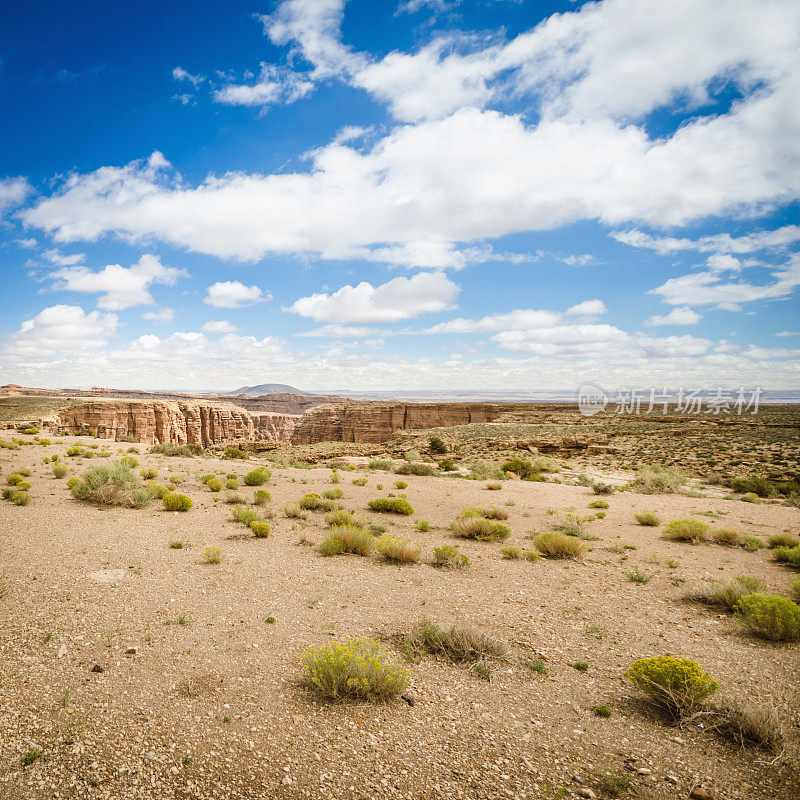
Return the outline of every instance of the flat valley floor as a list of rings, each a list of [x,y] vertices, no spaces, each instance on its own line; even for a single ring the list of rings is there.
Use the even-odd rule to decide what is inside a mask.
[[[259,540],[231,518],[231,506],[198,479],[203,473],[244,474],[261,462],[155,456],[139,445],[138,466],[157,469],[161,484],[174,472],[185,477],[178,487],[195,501],[189,513],[165,512],[157,500],[145,509],[102,508],[75,501],[42,459],[57,452],[73,477],[104,459],[78,463],[64,455],[74,438],[56,438],[53,445],[0,450],[0,480],[23,467],[32,470],[29,506],[0,502],[0,795],[4,800],[225,798],[231,800],[314,798],[511,798],[604,797],[598,777],[608,767],[632,780],[624,797],[672,800],[702,786],[717,800],[789,800],[800,797],[800,644],[774,644],[751,636],[731,614],[683,601],[684,594],[712,581],[749,574],[784,595],[797,573],[774,562],[770,551],[664,541],[659,529],[636,525],[634,513],[653,510],[663,521],[690,516],[760,537],[800,528],[800,510],[777,503],[752,504],[728,499],[711,487],[705,496],[610,494],[606,518],[589,522],[591,550],[583,561],[504,560],[498,544],[453,539],[449,526],[466,505],[496,505],[509,513],[510,544],[530,549],[529,532],[548,530],[554,518],[570,510],[589,515],[592,490],[573,484],[504,481],[499,491],[487,491],[486,482],[439,477],[402,477],[415,514],[406,518],[367,511],[367,501],[394,492],[397,475],[368,469],[340,470],[341,503],[400,536],[424,543],[423,562],[399,567],[374,555],[323,557],[317,549],[327,530],[320,511],[304,520],[285,518],[282,508],[307,493],[333,488],[330,468],[298,469],[271,466],[272,532]],[[348,637],[374,636],[399,655],[395,636],[412,631],[422,620],[475,625],[510,644],[510,661],[492,664],[490,679],[430,655],[410,665],[409,699],[384,704],[323,701],[303,684],[302,655],[305,649]],[[668,654],[695,659],[721,683],[719,698],[774,705],[786,736],[783,754],[740,748],[696,727],[672,728],[646,706],[623,672],[637,658]],[[448,571],[431,566],[434,545],[458,544],[472,565]],[[217,566],[202,561],[206,546],[219,546],[225,558]],[[131,445],[100,442],[117,459]],[[44,755],[25,767],[21,758],[34,746]],[[626,573],[638,570],[650,577],[646,583],[631,582]],[[591,712],[598,703],[612,707],[608,719]],[[531,671],[528,662],[543,659],[548,674]],[[431,523],[429,532],[414,529],[420,519]],[[238,489],[251,502],[253,488]]]

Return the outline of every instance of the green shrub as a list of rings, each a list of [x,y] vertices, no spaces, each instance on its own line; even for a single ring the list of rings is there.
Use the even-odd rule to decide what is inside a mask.
[[[354,485],[359,486],[365,486],[369,480],[365,477],[358,477],[360,478],[356,478],[352,479],[351,483]]]
[[[271,502],[271,496],[269,492],[265,490],[256,490],[254,493],[253,505],[265,505]]]
[[[445,628],[440,627],[424,619],[416,632],[415,638],[423,651],[442,655],[451,661],[458,663],[480,662],[486,659],[495,659],[504,660],[508,657],[509,649],[506,643],[479,629],[458,624]]]
[[[338,500],[344,496],[344,491],[340,488],[338,488],[325,490],[322,494],[323,498],[330,500]]]
[[[747,576],[740,576],[731,580],[715,584],[710,591],[696,598],[713,605],[720,605],[732,612],[735,610],[741,598],[748,595],[766,592],[767,586],[759,579]]]
[[[530,561],[536,561],[541,559],[541,556],[537,552],[530,550],[523,550],[522,556],[525,560]]]
[[[230,460],[247,460],[248,456],[246,452],[241,449],[234,446],[227,446],[224,452],[223,458]]]
[[[124,464],[131,468],[136,468],[139,464],[137,459],[131,456],[126,456],[120,459],[120,463]]]
[[[797,576],[791,586],[790,591],[796,603],[800,604],[800,576]]]
[[[610,504],[606,501],[597,499],[589,503],[589,507],[593,508],[602,509],[608,509]]]
[[[225,488],[230,490],[234,490],[238,489],[240,485],[238,480],[235,478],[228,478],[224,483]]]
[[[615,489],[613,485],[603,482],[597,481],[592,482],[592,489],[594,494],[599,495],[609,495],[614,493]]]
[[[394,463],[391,459],[372,459],[368,464],[368,468],[374,470],[378,470],[389,471],[393,469]]]
[[[425,520],[418,520],[414,526],[416,530],[422,532],[426,532],[430,530],[431,526],[429,522]]]
[[[588,548],[580,538],[553,531],[539,534],[534,540],[534,546],[544,557],[559,559],[563,558],[570,559],[581,559]]]
[[[522,555],[522,548],[515,546],[506,546],[501,548],[500,552],[505,559],[512,560],[516,560],[521,559]]]
[[[199,444],[193,443],[181,445],[174,443],[160,443],[150,447],[149,452],[160,454],[171,457],[192,457],[198,455],[202,452],[202,448]]]
[[[342,505],[336,501],[329,499],[325,498],[321,500],[319,509],[325,512],[331,512],[342,509]]]
[[[719,684],[693,660],[675,658],[668,655],[650,658],[640,659],[634,662],[625,674],[635,685],[649,697],[651,701],[675,719],[679,719],[700,710],[707,699],[719,689]]]
[[[637,470],[636,475],[631,484],[636,491],[646,494],[663,493],[674,493],[687,483],[688,478],[678,471],[658,464],[641,465]]]
[[[773,551],[773,556],[777,562],[800,568],[800,545],[791,548],[787,547],[776,547]]]
[[[19,474],[26,478],[31,476],[31,472],[30,469],[26,468],[22,468],[19,470]]]
[[[508,519],[509,515],[505,510],[493,506],[489,507],[469,506],[464,508],[460,516],[462,518],[481,517],[494,520],[504,520]]]
[[[740,546],[742,543],[742,536],[740,532],[735,529],[728,527],[721,527],[712,530],[711,535],[714,542],[723,546]]]
[[[438,455],[444,455],[447,451],[447,447],[444,442],[440,437],[436,436],[431,436],[429,439],[429,448],[431,453]]]
[[[149,487],[140,486],[132,491],[132,503],[134,507],[139,508],[146,507],[152,501],[153,497]]]
[[[58,479],[65,477],[68,471],[66,465],[59,463],[54,464],[52,469],[54,477]]]
[[[735,492],[743,494],[754,494],[761,498],[766,498],[774,496],[777,492],[775,487],[770,481],[763,477],[757,476],[750,476],[746,477],[740,476],[732,479],[729,483],[730,487]]]
[[[232,511],[232,518],[236,521],[246,526],[250,526],[252,522],[259,520],[259,514],[253,509],[243,505],[236,505]]]
[[[315,649],[309,649],[302,655],[308,684],[324,696],[331,699],[353,697],[361,699],[386,699],[402,693],[408,684],[408,671],[398,663],[394,656],[373,640],[368,639],[347,639],[344,643],[333,642]]]
[[[497,481],[505,480],[507,477],[506,473],[499,467],[485,460],[479,460],[470,465],[470,471],[473,478],[480,480],[487,480],[491,479]]]
[[[284,515],[288,518],[305,519],[307,515],[303,509],[299,504],[291,504],[284,507],[283,510]]]
[[[592,710],[595,715],[603,718],[607,718],[612,716],[613,712],[612,708],[605,704],[599,704],[592,707]]]
[[[11,492],[9,499],[16,505],[21,506],[25,506],[29,504],[31,498],[29,494],[25,491],[20,489],[16,489]]]
[[[150,480],[155,479],[158,475],[158,471],[151,467],[147,467],[140,470],[140,476],[145,480]]]
[[[793,641],[800,640],[800,606],[790,600],[779,595],[751,594],[740,598],[735,611],[749,626],[753,631],[765,638],[775,641]]]
[[[342,509],[338,509],[326,514],[324,518],[326,523],[329,527],[350,526],[366,528],[366,521],[362,518],[356,516],[354,512]]]
[[[455,536],[463,538],[486,542],[497,541],[502,541],[508,538],[511,532],[508,527],[498,522],[481,517],[468,517],[459,519],[452,523],[451,528]]]
[[[9,486],[16,486],[23,482],[23,476],[17,473],[8,475],[6,481]]]
[[[249,486],[261,486],[271,478],[272,472],[264,467],[260,467],[247,473],[244,477],[244,483]]]
[[[148,490],[153,497],[157,499],[163,500],[166,495],[170,493],[170,490],[165,486],[158,484],[151,483],[147,485]]]
[[[94,467],[85,472],[80,481],[71,488],[71,495],[78,500],[106,505],[133,506],[134,502],[133,493],[142,486],[128,465],[120,461],[115,464]]]
[[[415,462],[416,463],[405,463],[401,465],[396,469],[396,473],[402,475],[431,476],[435,474],[436,470],[434,466],[427,464]]]
[[[72,490],[72,487],[80,483],[81,482],[79,478],[75,476],[73,476],[68,479],[66,483],[68,489]]]
[[[340,555],[342,551],[341,543],[335,538],[326,538],[319,546],[319,551],[321,555],[326,557]]]
[[[374,540],[372,534],[360,527],[346,525],[331,528],[328,536],[321,547],[325,547],[326,543],[335,542],[339,545],[337,553],[350,553],[365,556],[369,555],[374,546]],[[328,549],[333,545],[327,544]],[[326,553],[321,548],[321,552]]]
[[[437,567],[454,568],[464,568],[469,566],[470,562],[467,556],[459,552],[457,546],[446,545],[434,548],[434,554],[433,565]]]
[[[756,504],[760,504],[764,501],[757,494],[750,492],[740,495],[739,499],[744,502]]]
[[[368,502],[368,507],[374,511],[386,513],[393,513],[407,516],[413,514],[413,508],[407,500],[403,498],[378,498]]]
[[[539,473],[530,462],[518,458],[514,458],[502,464],[501,469],[504,473],[509,473],[516,474],[521,480],[535,480],[539,477]]]
[[[674,519],[666,525],[662,532],[662,537],[669,540],[696,543],[703,541],[707,538],[709,527],[707,523],[691,518]]]
[[[384,559],[400,563],[416,563],[420,561],[422,550],[422,544],[409,541],[405,539],[384,534],[375,543],[375,547]]]
[[[767,546],[773,549],[779,547],[793,548],[800,545],[800,538],[787,532],[781,532],[770,535],[767,540]]]
[[[186,512],[186,511],[190,510],[193,504],[191,498],[183,494],[177,493],[168,493],[163,497],[162,501],[164,509],[168,511]]]
[[[397,489],[402,490],[407,488],[408,484],[404,481],[397,480],[399,481],[395,481],[394,485]]]
[[[223,483],[220,479],[215,477],[211,477],[206,483],[206,485],[210,491],[216,493],[221,491],[223,487]]]
[[[296,504],[303,510],[316,510],[320,508],[322,504],[322,499],[319,494],[309,493],[300,498]]]
[[[754,552],[765,547],[765,544],[761,538],[750,535],[742,535],[742,545],[745,550],[749,552]]]
[[[254,520],[250,522],[249,526],[256,538],[266,538],[270,535],[271,526],[267,522],[260,520]]]

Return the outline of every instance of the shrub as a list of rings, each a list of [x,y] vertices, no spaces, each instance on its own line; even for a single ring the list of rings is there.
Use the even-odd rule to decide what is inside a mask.
[[[334,489],[330,489],[323,491],[322,495],[325,499],[332,500],[336,500],[342,498],[344,495],[344,491],[340,488],[336,488]]]
[[[368,507],[374,511],[386,513],[393,513],[407,516],[413,514],[413,508],[407,500],[403,498],[379,498],[369,502]]]
[[[372,459],[368,464],[368,469],[388,471],[393,469],[394,463],[391,459]]]
[[[538,535],[534,540],[534,547],[545,557],[558,559],[562,558],[573,559],[581,559],[587,550],[586,546],[581,539],[558,532],[547,532]]]
[[[797,576],[790,588],[790,592],[797,603],[800,604],[800,576]]]
[[[760,504],[764,501],[757,494],[750,492],[742,495],[738,498],[744,502],[756,504]]]
[[[270,535],[271,526],[267,522],[260,520],[254,520],[250,522],[249,526],[256,538],[266,538]]]
[[[688,482],[688,477],[673,469],[656,464],[640,466],[631,485],[636,490],[644,494],[665,493],[674,493]]]
[[[66,465],[59,463],[55,463],[52,469],[54,477],[58,479],[64,478],[68,471]]]
[[[434,548],[434,554],[433,565],[437,567],[454,568],[464,568],[469,566],[470,562],[467,556],[459,552],[457,546],[446,545]]]
[[[742,542],[742,536],[740,532],[732,528],[726,527],[713,529],[711,534],[714,542],[724,546],[739,546]]]
[[[334,500],[327,499],[322,499],[319,509],[325,512],[331,512],[342,509],[342,505]]]
[[[135,490],[141,488],[140,482],[129,466],[121,462],[111,465],[104,465],[92,468],[83,474],[80,482],[74,485],[71,490],[72,496],[81,501],[92,502],[104,505],[113,505],[130,506],[134,505],[133,494]]]
[[[332,642],[319,648],[307,650],[302,656],[308,684],[327,698],[353,697],[362,699],[379,698],[384,699],[400,694],[405,690],[408,682],[408,672],[390,653],[373,640],[368,639],[347,639],[344,643]]]
[[[335,542],[339,545],[336,553],[348,553],[368,556],[374,547],[374,540],[372,534],[360,527],[347,525],[331,528],[329,535],[321,547],[324,556],[323,546],[331,547],[330,542]]]
[[[71,490],[73,486],[74,486],[81,482],[79,478],[75,476],[73,476],[68,479],[66,483],[67,487],[67,488]]]
[[[248,456],[246,452],[241,449],[234,446],[227,446],[224,452],[223,458],[231,460],[247,460]]]
[[[283,511],[284,515],[288,518],[305,519],[307,515],[303,509],[299,504],[291,504],[284,507]]]
[[[414,462],[416,463],[405,463],[399,466],[396,471],[397,474],[404,475],[431,476],[435,474],[436,468],[431,465],[422,463]]]
[[[221,491],[223,487],[222,481],[218,478],[212,477],[205,483],[210,491],[215,493]]]
[[[235,490],[239,488],[239,481],[235,478],[228,478],[224,483],[225,488],[231,490]]]
[[[388,535],[382,535],[375,543],[375,547],[384,559],[400,563],[416,563],[420,561],[422,550],[422,544],[418,543],[414,543],[405,539]]]
[[[225,503],[233,505],[240,505],[246,503],[247,499],[241,493],[233,491],[227,491],[225,498]]]
[[[402,490],[407,488],[408,484],[404,481],[397,480],[399,481],[395,481],[394,485],[397,489]]]
[[[502,464],[501,469],[504,473],[509,473],[516,474],[521,480],[536,480],[539,476],[538,472],[530,462],[518,458],[514,458]]]
[[[675,719],[680,719],[699,710],[708,698],[719,689],[719,684],[694,661],[689,659],[681,659],[670,656],[662,656],[636,660],[626,672],[626,676],[658,706]]]
[[[185,512],[191,509],[193,504],[191,498],[183,494],[177,493],[167,493],[162,500],[163,506],[166,511],[170,511]]]
[[[786,547],[777,547],[773,550],[773,554],[776,561],[795,567],[800,568],[800,545],[792,548]]]
[[[552,526],[554,530],[564,533],[566,535],[575,537],[585,540],[595,540],[599,538],[588,533],[586,526],[593,518],[591,515],[587,516],[580,516],[572,512],[569,512],[554,522]]]
[[[444,442],[440,437],[436,436],[431,436],[429,439],[429,448],[431,453],[439,455],[444,455],[447,451],[447,447]]]
[[[422,532],[426,532],[430,530],[431,526],[429,522],[425,520],[420,520],[415,523],[415,530]]]
[[[457,470],[458,466],[456,462],[449,458],[439,460],[437,467],[439,471],[444,472],[448,472]]]
[[[414,450],[408,450],[403,455],[404,460],[409,463],[417,461],[421,458],[420,453]]]
[[[223,556],[221,549],[219,547],[209,546],[204,549],[202,556],[205,562],[211,564],[217,564],[221,563]]]
[[[613,713],[611,707],[605,704],[599,704],[592,707],[593,713],[597,716],[605,718],[611,717]]]
[[[499,467],[484,460],[479,460],[470,465],[470,471],[474,479],[485,480],[489,479],[502,481],[507,478],[506,473]]]
[[[628,580],[635,583],[644,584],[648,583],[651,579],[652,576],[642,571],[637,567],[636,569],[625,573]]]
[[[29,504],[30,500],[30,496],[26,491],[22,490],[19,489],[11,491],[9,499],[16,505],[21,506],[25,506]]]
[[[713,605],[720,605],[730,611],[734,611],[740,599],[747,595],[766,592],[766,585],[759,579],[747,576],[740,576],[731,580],[715,584],[710,590],[690,597],[690,599],[695,599]]]
[[[354,485],[359,486],[365,486],[369,480],[365,477],[358,477],[360,478],[356,478],[352,479],[351,483]]]
[[[142,486],[133,490],[132,495],[132,503],[134,507],[139,508],[146,507],[152,501],[153,496],[149,488]]]
[[[442,655],[455,663],[475,662],[490,658],[503,660],[508,657],[509,649],[506,643],[477,628],[456,624],[446,628],[442,628],[424,619],[416,632],[416,639],[425,651]]]
[[[251,523],[259,519],[258,513],[253,509],[243,505],[237,505],[232,511],[232,518],[236,521],[246,526],[250,526]]]
[[[11,474],[7,476],[6,482],[10,486],[15,486],[23,482],[23,476],[20,474]]]
[[[541,559],[540,555],[534,551],[530,550],[524,550],[522,554],[523,558],[528,561],[536,561]]]
[[[451,528],[455,536],[463,538],[486,542],[497,541],[502,541],[508,538],[511,532],[508,527],[498,522],[481,517],[468,517],[459,519],[452,523]]]
[[[264,467],[260,467],[247,473],[244,477],[244,483],[249,486],[260,486],[267,482],[271,477],[272,473]]]
[[[765,638],[775,641],[793,641],[800,640],[800,606],[788,599],[778,595],[750,594],[740,598],[735,611],[749,626],[753,631]]]
[[[131,456],[126,456],[120,459],[120,463],[124,464],[131,468],[136,468],[139,464],[137,459]]]
[[[296,504],[303,510],[316,510],[320,508],[322,504],[322,499],[319,494],[309,493],[300,498]]]
[[[748,745],[756,745],[775,752],[779,750],[783,740],[781,725],[774,707],[770,704],[756,706],[751,703],[744,705],[737,703],[728,703],[721,706],[716,706],[699,714],[704,728],[734,742],[741,747]]]
[[[319,546],[319,551],[321,555],[326,557],[338,555],[342,552],[341,544],[336,538],[326,538]]]
[[[531,463],[534,469],[541,472],[554,473],[560,472],[558,466],[554,459],[547,456],[539,456]]]
[[[169,489],[165,486],[158,484],[150,483],[147,487],[150,493],[154,498],[162,500],[169,493]]]
[[[773,549],[779,547],[783,547],[792,548],[800,545],[800,537],[798,537],[786,532],[781,532],[769,536],[767,540],[767,546]]]
[[[363,518],[355,516],[354,512],[342,509],[338,509],[326,514],[324,518],[326,523],[330,527],[347,526],[351,526],[363,528],[366,526],[366,522]]]
[[[766,498],[774,496],[777,492],[775,487],[770,481],[763,477],[757,476],[740,476],[730,480],[729,485],[734,492],[745,494],[754,494],[761,498]]]
[[[707,538],[709,527],[707,523],[690,518],[674,519],[666,525],[662,532],[662,537],[668,540],[689,542],[693,544],[704,540]]]
[[[592,489],[594,494],[599,495],[609,495],[615,492],[615,488],[613,485],[606,483],[598,481],[594,481],[592,484]]]
[[[140,470],[140,475],[143,479],[148,480],[155,479],[158,475],[158,471],[151,467],[147,467]]]
[[[265,490],[256,490],[254,493],[253,505],[265,505],[271,502],[271,496],[269,492]]]
[[[602,509],[609,509],[609,503],[604,500],[595,500],[589,503],[589,507],[593,508]]]
[[[156,453],[171,457],[190,457],[198,455],[202,452],[202,447],[198,444],[194,443],[181,445],[173,443],[161,443],[150,446],[149,453]]]
[[[485,485],[486,490],[500,490],[502,487],[502,483],[495,481],[490,481]]]
[[[516,560],[522,558],[522,548],[515,546],[506,546],[501,548],[500,552],[505,559],[512,560]]]
[[[620,772],[608,767],[600,770],[597,777],[597,784],[600,791],[604,797],[617,798],[628,792],[633,782],[633,777],[624,772]],[[610,716],[610,709],[606,706],[597,706],[595,709],[599,708],[608,709],[609,714],[600,714],[600,716]]]
[[[500,520],[507,520],[509,515],[505,510],[493,506],[489,507],[472,506],[468,506],[461,513],[461,518],[482,517],[487,519]]]
[[[758,537],[750,535],[743,535],[742,540],[742,545],[749,553],[765,547],[765,543]]]

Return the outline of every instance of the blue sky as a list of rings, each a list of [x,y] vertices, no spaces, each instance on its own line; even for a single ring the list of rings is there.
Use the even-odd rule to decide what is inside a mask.
[[[520,391],[573,390],[588,380],[603,386],[800,389],[800,212],[800,6],[790,0],[605,0],[595,3],[494,0],[284,0],[280,2],[104,2],[70,5],[34,2],[4,7],[0,32],[0,247],[0,382],[52,387],[100,385],[152,389],[230,389],[248,383],[287,382],[306,389]]]

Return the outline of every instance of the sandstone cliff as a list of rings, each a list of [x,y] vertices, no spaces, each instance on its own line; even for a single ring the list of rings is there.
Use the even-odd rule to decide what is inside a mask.
[[[111,401],[92,401],[74,404],[57,412],[54,425],[69,434],[89,434],[118,441],[128,439],[144,444],[167,443],[195,443],[204,447],[228,441],[264,439],[289,443],[297,419],[297,415],[266,413],[252,414],[231,404],[217,404],[197,402],[177,402],[148,400],[127,402]]]
[[[357,443],[381,443],[387,441],[399,430],[422,429],[491,422],[512,409],[513,405],[478,403],[398,403],[352,402],[318,406],[305,413],[300,419],[295,429],[292,439],[292,444],[311,444],[324,441],[339,441]]]

